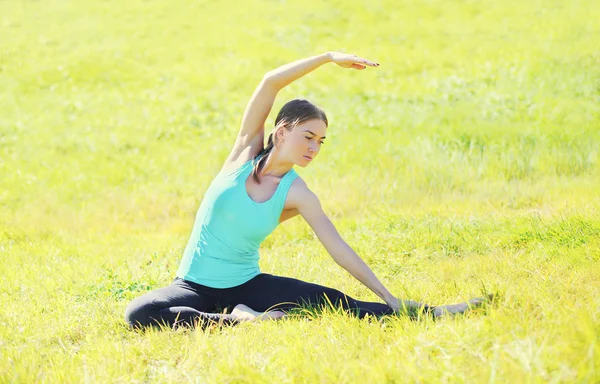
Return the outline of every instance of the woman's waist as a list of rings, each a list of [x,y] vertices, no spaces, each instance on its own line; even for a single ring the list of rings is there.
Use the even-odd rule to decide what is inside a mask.
[[[248,281],[260,273],[258,262],[238,263],[225,262],[207,258],[194,259],[188,268],[179,269],[177,276],[185,280],[211,288],[231,288],[242,284]]]

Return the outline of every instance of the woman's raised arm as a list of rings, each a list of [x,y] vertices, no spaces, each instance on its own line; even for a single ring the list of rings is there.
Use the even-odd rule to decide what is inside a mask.
[[[317,68],[322,65],[329,62],[333,62],[344,68],[351,68],[360,70],[364,69],[368,66],[375,67],[379,66],[379,64],[363,58],[354,55],[337,52],[328,52],[323,54],[303,59],[287,64],[267,73],[264,79],[274,86],[279,90],[286,86],[292,82]]]
[[[249,158],[253,157],[263,149],[264,143],[264,124],[272,108],[277,93],[287,85],[326,63],[333,62],[345,68],[364,69],[368,66],[376,67],[378,64],[357,56],[336,52],[328,52],[322,54],[298,60],[284,65],[266,73],[251,97],[243,115],[240,129],[233,149],[228,159],[230,161],[236,161],[238,157],[246,148],[250,147]]]
[[[228,159],[230,161],[235,161],[238,157],[246,148],[250,147],[250,153],[245,157],[252,158],[262,150],[264,145],[264,124],[271,110],[277,94],[281,89],[290,83],[322,65],[330,61],[328,53],[319,55],[295,61],[268,72],[263,78],[251,97],[246,107],[243,115],[240,129],[233,149]]]

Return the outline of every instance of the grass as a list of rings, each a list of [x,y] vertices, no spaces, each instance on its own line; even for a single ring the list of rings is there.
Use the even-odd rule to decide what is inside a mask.
[[[0,382],[442,382],[598,382],[600,378],[600,66],[600,26],[592,16],[600,13],[600,3],[580,1],[463,1],[277,2],[273,1],[221,2],[112,1],[81,3],[52,0],[43,2],[10,1],[0,2],[0,235]],[[126,328],[122,315],[129,300],[172,281],[202,196],[232,147],[246,101],[264,73],[287,62],[329,50],[349,51],[382,63],[380,69],[358,72],[327,65],[281,91],[273,111],[292,97],[306,97],[325,108],[330,120],[328,140],[315,163],[298,171],[316,193],[344,239],[363,257],[388,288],[403,298],[443,305],[490,291],[499,293],[498,302],[486,311],[441,321],[400,317],[380,322],[359,320],[331,309],[282,321],[203,331],[133,332]],[[335,264],[300,217],[283,224],[261,246],[261,267],[264,272],[302,278],[339,289],[359,299],[373,300],[377,297]]]

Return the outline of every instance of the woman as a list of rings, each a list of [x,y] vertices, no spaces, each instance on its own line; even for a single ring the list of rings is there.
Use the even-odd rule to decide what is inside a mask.
[[[367,315],[385,315],[408,309],[422,309],[436,316],[461,312],[482,303],[483,299],[442,307],[431,307],[416,302],[399,300],[388,291],[356,253],[346,244],[322,209],[319,199],[293,169],[294,165],[305,167],[316,158],[325,139],[328,121],[322,109],[305,100],[293,100],[284,105],[276,118],[275,127],[264,148],[264,124],[278,92],[287,85],[324,64],[332,62],[342,67],[363,70],[368,67],[379,67],[378,63],[352,55],[336,52],[330,52],[290,63],[267,73],[259,84],[246,107],[236,141],[221,170],[209,187],[199,208],[193,229],[175,279],[170,286],[150,292],[132,301],[126,310],[126,320],[129,325],[142,327],[160,325],[205,326],[210,323],[233,324],[247,320],[281,318],[286,310],[301,304],[330,302],[355,312],[361,318]],[[260,244],[280,223],[299,214],[305,219],[335,261],[380,297],[385,303],[358,301],[334,289],[294,279],[261,273],[258,264]],[[235,307],[231,314],[214,313],[219,308]]]

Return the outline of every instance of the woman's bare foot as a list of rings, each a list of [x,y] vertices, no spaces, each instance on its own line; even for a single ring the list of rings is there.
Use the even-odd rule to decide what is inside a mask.
[[[255,311],[247,306],[242,304],[237,304],[234,308],[231,314],[235,316],[239,319],[243,321],[255,321],[274,320],[282,318],[286,316],[285,312],[279,311],[275,311],[261,312]]]
[[[493,301],[494,296],[495,295],[491,294],[485,297],[475,298],[465,302],[461,303],[442,306],[438,306],[434,307],[432,313],[436,318],[449,316],[449,317],[471,310],[481,307],[484,303]]]

